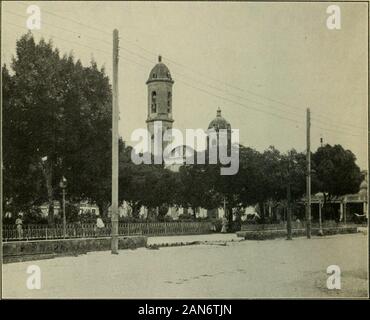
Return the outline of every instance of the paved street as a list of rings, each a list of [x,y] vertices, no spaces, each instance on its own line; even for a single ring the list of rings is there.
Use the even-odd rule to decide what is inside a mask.
[[[3,297],[43,297],[47,298],[76,297],[104,298],[109,297],[121,298],[136,297],[207,297],[215,298],[232,297],[367,297],[367,236],[361,233],[352,235],[341,235],[310,239],[300,238],[289,241],[282,239],[262,241],[248,241],[206,244],[177,247],[160,248],[159,250],[140,249],[134,250],[122,250],[119,255],[112,255],[108,252],[94,252],[76,257],[62,257],[53,259],[7,264],[3,266]],[[341,290],[330,291],[326,287],[326,268],[332,264],[340,266],[342,274]],[[27,268],[31,263],[41,267],[42,286],[40,290],[30,290],[26,288]]]

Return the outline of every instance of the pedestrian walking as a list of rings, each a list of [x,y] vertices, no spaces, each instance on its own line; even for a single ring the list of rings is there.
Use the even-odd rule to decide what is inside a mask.
[[[22,239],[23,237],[23,224],[22,217],[19,213],[18,217],[15,222],[16,226],[17,234],[18,239]]]
[[[98,236],[100,236],[104,227],[105,227],[103,220],[102,221],[101,217],[97,217],[96,224],[97,237]]]
[[[228,221],[226,217],[223,217],[222,220],[222,226],[221,233],[226,233],[227,231],[227,229]]]

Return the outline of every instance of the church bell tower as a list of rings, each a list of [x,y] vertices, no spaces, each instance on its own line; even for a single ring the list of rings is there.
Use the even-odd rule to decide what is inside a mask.
[[[174,121],[172,117],[172,89],[174,82],[168,68],[162,61],[161,55],[158,58],[158,63],[154,66],[149,75],[149,77],[146,83],[148,91],[148,116],[146,121],[148,130],[151,136],[151,148],[153,154],[154,150],[153,144],[155,131],[155,122],[160,122],[162,127],[162,133],[169,129],[172,129],[172,125]],[[164,141],[162,144],[162,151],[169,142]]]

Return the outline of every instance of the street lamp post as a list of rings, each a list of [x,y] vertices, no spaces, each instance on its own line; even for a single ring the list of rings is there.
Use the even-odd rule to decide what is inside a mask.
[[[323,236],[322,220],[322,207],[323,205],[321,201],[319,203],[319,235],[322,236]]]
[[[67,183],[67,179],[63,176],[60,182],[59,186],[60,186],[62,190],[63,204],[63,236],[65,239],[66,235],[66,219],[65,202],[65,198]]]

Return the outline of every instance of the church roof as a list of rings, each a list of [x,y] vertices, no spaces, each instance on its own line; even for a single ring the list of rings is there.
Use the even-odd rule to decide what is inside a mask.
[[[218,108],[216,118],[213,119],[209,124],[208,129],[210,129],[214,128],[216,131],[222,129],[231,129],[231,125],[230,124],[226,119],[221,116],[221,110],[222,109]]]
[[[174,82],[172,79],[170,72],[168,68],[162,61],[162,59],[160,55],[158,58],[158,62],[152,69],[149,75],[149,77],[146,83],[148,84],[149,83],[155,81],[168,81],[173,83]]]

